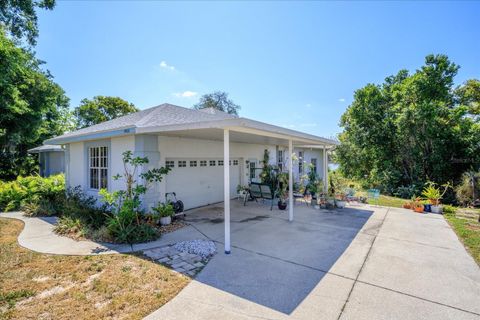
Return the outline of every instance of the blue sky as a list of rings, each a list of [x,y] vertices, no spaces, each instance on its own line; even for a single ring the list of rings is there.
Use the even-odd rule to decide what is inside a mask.
[[[335,135],[341,131],[338,125],[341,115],[352,100],[354,91],[368,83],[378,83],[388,76],[403,68],[413,71],[422,65],[425,55],[432,53],[445,53],[461,67],[456,80],[458,84],[470,78],[480,78],[480,18],[480,2],[210,2],[109,2],[59,1],[54,11],[39,12],[40,35],[36,49],[37,57],[48,62],[46,66],[71,99],[71,106],[76,107],[82,98],[104,95],[120,96],[142,109],[168,102],[188,107],[192,106],[202,94],[220,90],[228,92],[231,98],[242,107],[239,115],[327,137]]]

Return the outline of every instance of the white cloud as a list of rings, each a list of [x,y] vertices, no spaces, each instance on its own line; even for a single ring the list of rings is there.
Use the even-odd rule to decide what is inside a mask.
[[[347,100],[344,98],[339,98],[338,101],[340,102],[344,102]]]
[[[199,94],[198,93],[193,91],[188,91],[188,90],[186,91],[177,93],[173,93],[173,95],[177,97],[190,98],[195,96]]]
[[[311,108],[313,106],[309,103],[307,104],[306,105],[307,108]]]
[[[161,61],[160,63],[160,67],[163,68],[168,69],[173,71],[174,69],[175,71],[175,67],[171,65],[169,65],[165,62],[167,61]]]

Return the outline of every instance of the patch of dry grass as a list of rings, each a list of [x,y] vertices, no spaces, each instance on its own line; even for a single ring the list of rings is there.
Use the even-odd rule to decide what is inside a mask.
[[[0,218],[0,319],[94,319],[140,319],[158,308],[171,299],[189,282],[189,278],[173,272],[167,268],[144,259],[140,256],[119,254],[94,256],[57,256],[36,253],[20,247],[15,240],[24,225],[19,221]]]

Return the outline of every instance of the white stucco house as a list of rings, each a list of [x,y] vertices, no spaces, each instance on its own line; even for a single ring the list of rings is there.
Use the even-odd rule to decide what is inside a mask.
[[[194,110],[169,104],[164,104],[79,130],[47,140],[47,144],[62,145],[65,152],[65,170],[67,187],[81,186],[88,194],[97,195],[99,188],[115,190],[123,187],[123,182],[112,179],[115,174],[123,172],[122,153],[129,149],[136,155],[149,157],[149,168],[168,166],[171,170],[164,180],[149,189],[143,200],[147,209],[162,201],[166,192],[175,192],[188,209],[224,201],[225,205],[225,231],[229,238],[229,226],[230,204],[228,200],[235,197],[237,185],[246,185],[253,180],[258,182],[261,164],[265,150],[270,150],[270,163],[286,168],[289,172],[291,191],[294,182],[308,169],[308,164],[312,163],[318,175],[323,178],[327,188],[327,152],[336,145],[336,141],[253,120],[235,116],[213,109]],[[293,220],[293,194],[290,194],[289,217]],[[304,160],[300,162],[292,162],[292,152]],[[225,250],[229,252],[230,240],[226,239]]]

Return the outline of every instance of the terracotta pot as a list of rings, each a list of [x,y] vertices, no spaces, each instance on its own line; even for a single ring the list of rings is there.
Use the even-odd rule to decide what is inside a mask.
[[[412,209],[416,212],[419,213],[423,213],[424,210],[423,205],[421,206],[416,206]]]

